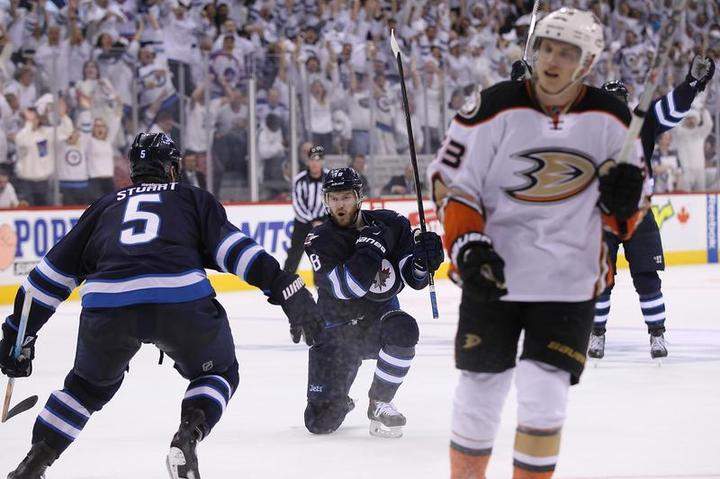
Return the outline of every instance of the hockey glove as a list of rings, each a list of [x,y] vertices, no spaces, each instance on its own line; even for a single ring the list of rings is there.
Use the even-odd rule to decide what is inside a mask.
[[[18,358],[15,358],[13,352],[17,336],[17,331],[13,330],[7,323],[2,324],[3,337],[0,341],[0,371],[9,377],[17,378],[30,376],[32,372],[32,361],[34,358],[34,345],[36,337],[27,335],[24,339],[24,344],[21,353]]]
[[[520,81],[529,80],[532,76],[532,69],[529,64],[525,61],[521,59],[516,61],[512,64],[511,71],[511,81]]]
[[[432,273],[437,270],[444,260],[444,253],[441,239],[435,232],[427,232],[423,233],[419,230],[415,230],[414,234],[413,255],[413,265],[415,269],[425,272],[429,270]]]
[[[355,242],[356,250],[368,249],[383,259],[392,249],[394,245],[391,231],[386,227],[379,223],[362,228],[358,237]]]
[[[604,213],[615,216],[616,219],[622,222],[632,217],[638,210],[643,188],[644,176],[643,170],[633,165],[627,163],[615,164],[613,160],[608,160],[614,163],[599,175],[600,207]]]
[[[292,341],[297,344],[303,336],[308,347],[313,345],[322,327],[322,320],[312,294],[307,289],[303,281],[299,276],[281,271],[273,282],[270,298],[267,300],[272,304],[280,305],[289,320],[290,326],[290,333]]]
[[[715,70],[715,65],[714,60],[710,57],[703,57],[696,55],[693,59],[686,77],[686,81],[699,92],[702,92],[713,77]]]
[[[459,244],[459,250],[456,256],[456,262],[462,282],[463,291],[472,298],[478,301],[485,302],[496,301],[507,293],[504,274],[504,262],[494,249],[490,238],[481,233],[469,233],[465,242]],[[456,243],[463,241],[461,237]]]

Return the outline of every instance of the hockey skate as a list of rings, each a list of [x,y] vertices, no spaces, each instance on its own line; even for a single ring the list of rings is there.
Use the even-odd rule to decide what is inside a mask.
[[[200,479],[196,448],[197,444],[204,437],[202,426],[205,421],[205,416],[202,410],[196,409],[192,409],[181,419],[181,424],[177,432],[172,439],[170,450],[166,461],[169,474],[171,479]]]
[[[605,334],[597,334],[593,332],[590,337],[590,342],[588,352],[588,357],[595,359],[600,359],[604,357],[605,341]]]
[[[402,428],[406,423],[406,419],[395,407],[392,403],[373,400],[371,398],[368,410],[368,417],[370,420],[370,426],[369,430],[370,434],[377,437],[390,438],[397,438],[402,437],[403,433]]]
[[[668,356],[667,344],[662,332],[651,332],[650,337],[650,350],[651,358],[659,360]]]
[[[43,440],[33,445],[31,449],[15,471],[11,472],[7,477],[10,479],[44,479],[46,469],[58,458],[58,453],[47,445]]]

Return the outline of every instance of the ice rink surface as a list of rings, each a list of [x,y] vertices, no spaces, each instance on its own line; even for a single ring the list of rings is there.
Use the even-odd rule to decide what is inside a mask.
[[[375,364],[366,360],[351,393],[358,405],[335,434],[319,437],[308,434],[301,421],[305,402],[307,347],[292,345],[281,309],[268,305],[258,291],[220,295],[231,320],[240,366],[240,386],[217,428],[198,448],[202,478],[308,478],[319,479],[364,478],[448,478],[447,452],[451,399],[456,377],[452,357],[452,343],[457,317],[459,290],[446,280],[438,282],[440,320],[431,319],[427,292],[403,291],[400,304],[420,321],[421,339],[413,366],[394,403],[409,418],[404,437],[396,440],[368,436],[367,393]],[[663,274],[670,356],[660,368],[650,360],[647,334],[627,270],[620,273],[613,298],[605,358],[595,367],[589,366],[579,385],[571,390],[568,419],[564,428],[560,462],[555,477],[563,479],[630,478],[720,479],[720,266],[690,266],[672,268]],[[122,388],[107,407],[92,417],[79,439],[49,471],[48,479],[166,478],[164,459],[170,439],[178,425],[179,405],[187,383],[173,370],[171,360],[158,367],[158,350],[146,344],[133,361]],[[16,382],[14,402],[34,393],[40,395],[40,405],[0,426],[0,478],[14,467],[27,452],[33,420],[51,392],[60,387],[73,362],[79,303],[64,304],[40,334],[33,377]],[[487,478],[510,478],[516,402],[512,390],[504,410],[502,423]]]

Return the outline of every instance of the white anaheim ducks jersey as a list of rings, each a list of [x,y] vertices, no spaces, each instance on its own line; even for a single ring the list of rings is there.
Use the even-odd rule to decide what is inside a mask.
[[[504,271],[508,292],[503,301],[545,301],[577,302],[588,300],[600,293],[596,290],[603,287],[607,264],[603,252],[601,215],[597,204],[599,197],[597,170],[606,160],[619,156],[630,119],[630,112],[624,104],[595,88],[585,87],[568,112],[553,119],[544,113],[533,96],[529,82],[502,82],[477,94],[473,104],[468,104],[453,120],[438,155],[428,170],[434,198],[439,204],[447,187],[471,197],[484,212],[485,224],[484,233],[492,239],[495,249],[505,262]],[[638,140],[631,162],[643,168],[641,146]]]

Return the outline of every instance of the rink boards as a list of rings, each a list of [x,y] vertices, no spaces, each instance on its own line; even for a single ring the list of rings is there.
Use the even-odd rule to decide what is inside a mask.
[[[82,213],[81,209],[51,208],[30,208],[0,211],[0,303],[7,304],[12,302],[17,287],[28,273],[56,242],[60,240],[77,221]],[[665,257],[667,265],[718,263],[718,194],[710,194],[656,195],[653,199],[653,213],[659,226],[665,251]],[[246,234],[252,237],[283,264],[290,244],[293,213],[291,203],[263,203],[259,204],[233,203],[226,206],[229,219]],[[416,201],[412,200],[368,200],[365,207],[393,209],[406,216],[415,228],[419,223]],[[233,291],[250,287],[234,276],[226,274],[209,274],[216,291]],[[433,204],[427,200],[424,205],[427,224],[429,229],[442,233]],[[311,271],[307,259],[303,258],[300,271],[307,282],[311,282]],[[435,276],[441,278],[446,277],[446,267],[442,267]],[[622,268],[627,263],[621,258],[619,263]]]

